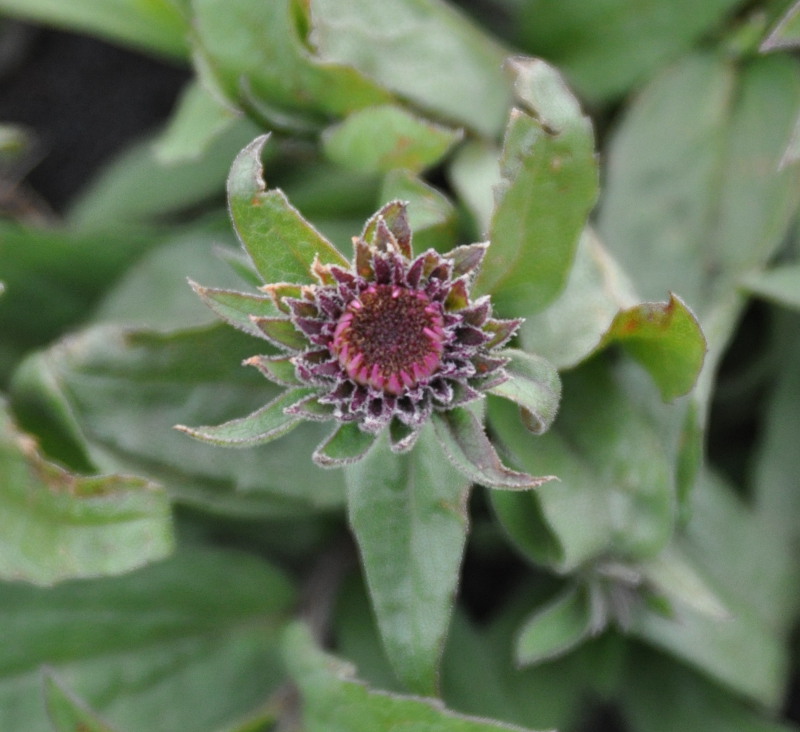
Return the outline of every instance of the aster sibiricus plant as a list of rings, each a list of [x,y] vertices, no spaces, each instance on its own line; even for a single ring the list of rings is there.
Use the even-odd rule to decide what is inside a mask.
[[[432,420],[443,450],[457,468],[475,482],[502,487],[532,487],[544,481],[503,467],[482,426],[477,407],[488,392],[520,403],[524,422],[536,433],[545,430],[555,415],[560,386],[555,370],[542,359],[504,347],[514,335],[521,320],[493,318],[489,294],[474,299],[469,291],[489,244],[464,244],[443,255],[432,249],[414,255],[405,202],[388,202],[367,222],[361,235],[353,238],[354,256],[351,263],[298,215],[280,190],[267,191],[261,177],[260,152],[265,138],[260,138],[239,154],[229,181],[232,219],[242,242],[261,276],[290,273],[303,279],[265,284],[259,296],[192,285],[203,300],[228,322],[266,340],[277,351],[245,360],[272,381],[286,387],[284,394],[249,416],[216,427],[180,428],[195,437],[219,444],[241,446],[274,440],[304,420],[331,421],[332,432],[314,452],[314,461],[325,467],[338,467],[361,459],[384,432],[393,453],[411,451],[423,427]]]

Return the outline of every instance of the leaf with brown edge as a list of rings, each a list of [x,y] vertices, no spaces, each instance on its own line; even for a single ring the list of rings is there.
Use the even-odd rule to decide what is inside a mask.
[[[616,341],[651,374],[659,389],[664,400],[669,401],[690,391],[696,382],[703,364],[707,348],[705,336],[696,317],[684,302],[671,292],[669,300],[663,303],[644,303],[619,312],[603,337],[599,349]]]
[[[412,256],[411,247],[411,232],[408,220],[406,202],[395,200],[386,204],[366,222],[361,238],[373,247],[378,245],[379,224],[383,221],[394,239],[401,254],[408,258]]]
[[[0,399],[0,560],[0,578],[49,586],[67,579],[103,577],[122,574],[167,556],[172,552],[174,541],[169,499],[164,489],[142,477],[118,474],[84,476],[70,472],[45,457],[34,438],[19,430]]]

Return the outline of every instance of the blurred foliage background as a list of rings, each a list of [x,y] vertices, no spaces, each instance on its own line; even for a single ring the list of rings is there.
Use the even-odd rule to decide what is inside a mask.
[[[797,627],[800,604],[800,345],[798,235],[800,131],[800,9],[788,0],[450,0],[0,0],[0,646],[0,730],[235,731],[258,730],[473,730],[510,729],[789,732],[800,722]],[[265,177],[343,251],[374,209],[390,198],[410,199],[416,250],[481,240],[489,233],[498,250],[520,230],[519,279],[489,268],[485,282],[503,316],[526,316],[519,345],[549,358],[562,371],[564,402],[555,430],[538,439],[521,435],[514,414],[489,404],[489,425],[502,455],[520,468],[562,477],[536,495],[473,490],[461,534],[427,558],[419,546],[395,557],[399,567],[450,557],[437,588],[410,591],[393,622],[379,608],[389,589],[362,578],[345,508],[348,486],[344,471],[319,471],[308,459],[323,432],[293,432],[277,445],[231,452],[192,443],[170,426],[214,423],[244,414],[275,396],[272,386],[239,365],[259,348],[251,338],[220,325],[186,285],[186,277],[219,288],[256,283],[230,227],[225,201],[225,177],[239,149],[269,129]],[[549,133],[502,63],[520,54],[541,57],[561,71],[594,128],[580,125],[527,147],[505,133],[514,104]],[[397,657],[438,669],[440,706],[423,704]],[[703,370],[691,394],[674,398],[699,365],[697,349],[678,317],[687,303],[708,339]],[[572,243],[556,253],[558,272],[543,278],[549,235]],[[624,326],[654,321],[667,324],[631,343]],[[433,627],[431,644],[402,636],[410,628]],[[392,520],[380,520],[375,531],[391,538]],[[293,621],[299,616],[315,630],[315,641]],[[528,172],[515,189],[515,160]]]

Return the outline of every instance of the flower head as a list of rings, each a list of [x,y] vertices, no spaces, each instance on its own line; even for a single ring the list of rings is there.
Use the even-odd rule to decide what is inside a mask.
[[[335,421],[338,425],[314,453],[314,459],[323,466],[339,466],[363,458],[379,434],[387,431],[393,452],[409,451],[431,417],[445,453],[467,477],[493,485],[530,487],[542,481],[504,468],[475,415],[461,407],[490,393],[518,402],[527,427],[543,432],[555,416],[559,391],[558,373],[542,359],[511,349],[497,350],[513,336],[522,321],[494,319],[488,295],[472,300],[469,289],[489,245],[483,243],[460,246],[443,255],[432,249],[413,256],[405,203],[396,200],[382,207],[367,223],[361,235],[353,239],[354,253],[352,263],[321,237],[314,256],[299,238],[289,250],[294,270],[306,283],[279,282],[262,286],[265,296],[192,285],[209,306],[229,323],[271,342],[280,352],[254,356],[244,361],[288,390],[249,416],[211,427],[178,427],[196,438],[221,445],[240,446],[266,443],[280,436],[304,420]],[[251,245],[261,272],[274,269],[273,261]],[[296,262],[309,261],[307,277]],[[303,222],[301,230],[319,236]]]
[[[351,268],[314,263],[311,270],[317,283],[297,288],[282,284],[265,286],[286,318],[253,318],[268,339],[289,352],[298,382],[313,388],[316,392],[285,409],[288,414],[355,424],[364,432],[376,434],[392,423],[396,425],[393,449],[400,452],[411,447],[420,429],[434,410],[448,410],[481,397],[483,390],[505,380],[505,360],[490,353],[513,335],[521,321],[492,319],[489,297],[470,300],[469,286],[486,250],[486,244],[463,245],[444,255],[431,249],[413,258],[405,204],[397,201],[385,205],[367,224],[361,236],[353,238],[355,254]],[[272,372],[261,356],[249,361],[270,377]],[[292,337],[285,337],[287,323],[294,327]]]

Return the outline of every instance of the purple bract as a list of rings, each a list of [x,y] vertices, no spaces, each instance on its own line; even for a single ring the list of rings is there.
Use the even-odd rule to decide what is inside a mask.
[[[479,398],[484,390],[505,380],[505,359],[492,356],[492,350],[504,344],[516,332],[521,320],[493,320],[488,296],[471,301],[469,287],[486,251],[486,244],[463,245],[443,255],[431,249],[413,258],[405,204],[397,201],[385,205],[368,223],[360,237],[354,238],[355,260],[350,269],[315,262],[311,270],[317,284],[304,286],[268,285],[263,288],[273,296],[300,338],[285,338],[286,319],[260,318],[252,319],[275,344],[290,351],[296,377],[303,385],[315,387],[318,392],[287,408],[287,413],[314,419],[329,419],[356,423],[362,431],[375,434],[395,421],[401,438],[392,440],[393,450],[408,450],[433,410],[447,410]],[[258,367],[260,358],[251,360]],[[261,369],[268,377],[271,370]]]

